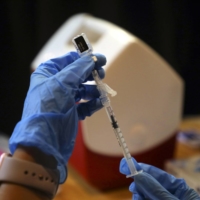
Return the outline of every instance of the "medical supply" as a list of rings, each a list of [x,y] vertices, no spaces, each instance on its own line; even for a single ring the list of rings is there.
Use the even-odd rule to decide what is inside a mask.
[[[177,178],[170,174],[160,169],[150,165],[142,163],[137,163],[134,158],[133,161],[135,165],[137,170],[143,169],[143,173],[141,173],[134,177],[134,182],[130,185],[129,189],[133,194],[133,199],[151,199],[156,200],[154,199],[159,199],[165,200],[163,199],[178,200],[200,200],[200,196],[199,195],[194,189],[189,187],[186,183],[184,179]],[[128,174],[128,167],[125,161],[125,159],[122,159],[120,163],[120,172],[123,174]]]
[[[197,130],[193,129],[189,129],[187,130],[183,130],[179,132],[177,136],[177,140],[181,143],[183,143],[188,146],[193,148],[200,149],[200,132]]]
[[[109,119],[112,125],[115,134],[121,148],[122,148],[123,154],[126,160],[130,170],[131,174],[127,175],[127,178],[132,177],[141,172],[142,171],[137,171],[133,162],[129,151],[123,135],[121,131],[113,110],[111,106],[110,100],[108,96],[108,92],[111,96],[115,96],[116,92],[110,88],[107,84],[103,83],[99,76],[97,71],[93,70],[92,74],[95,81],[100,94],[100,98],[101,102],[105,108]],[[72,41],[77,51],[81,58],[82,57],[86,55],[91,55],[93,50],[91,45],[89,41],[84,33],[82,33],[82,34],[75,37],[74,37]],[[97,61],[95,56],[92,57],[94,61]]]

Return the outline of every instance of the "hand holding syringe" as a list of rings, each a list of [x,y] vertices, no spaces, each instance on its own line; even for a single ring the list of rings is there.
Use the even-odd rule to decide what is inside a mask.
[[[97,71],[95,69],[92,73],[94,79],[97,85],[97,87],[100,93],[100,98],[101,102],[105,108],[109,119],[112,125],[115,134],[120,146],[121,146],[123,153],[124,156],[126,160],[131,173],[131,174],[126,177],[131,177],[141,172],[137,171],[135,166],[133,162],[126,143],[115,116],[113,110],[111,106],[109,96],[108,98],[108,93],[115,97],[116,93],[116,92],[110,88],[107,84],[103,83],[99,76]],[[82,33],[82,34],[75,37],[72,41],[80,56],[91,55],[93,50],[85,34]],[[96,61],[96,57],[94,55],[93,57],[94,61]]]

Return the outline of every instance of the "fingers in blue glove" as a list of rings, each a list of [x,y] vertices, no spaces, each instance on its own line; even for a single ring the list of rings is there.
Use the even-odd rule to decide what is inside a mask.
[[[85,103],[81,103],[77,105],[77,109],[79,120],[84,120],[86,116],[90,116],[95,112],[102,108],[103,106],[100,100],[101,99],[96,98],[98,99],[94,99]]]
[[[98,90],[96,85],[89,85],[81,84],[76,94],[75,98],[76,102],[80,101],[82,99],[87,100],[91,100],[95,98],[99,98],[100,94]]]
[[[169,174],[164,171],[157,168],[153,166],[141,163],[138,164],[135,160],[134,158],[133,160],[137,169],[138,170],[142,168],[143,172],[135,176],[134,177],[135,182],[131,184],[129,188],[132,193],[133,191],[134,195],[134,200],[142,199],[146,198],[155,199],[176,199],[187,200],[185,199],[195,200],[199,198],[198,194],[192,189],[188,187],[183,179],[177,179],[173,176]],[[120,165],[120,172],[127,175],[130,173],[128,166],[125,159],[122,159]]]
[[[105,56],[104,56],[100,54],[94,54],[92,55],[96,56],[97,60],[95,63],[95,70],[97,70],[100,77],[102,80],[105,76],[105,73],[103,68],[101,67],[104,66],[106,64],[106,60]],[[90,75],[87,80],[90,81],[94,80],[92,76],[93,75]]]
[[[96,56],[97,60],[95,63],[95,69],[99,70],[97,69],[99,69],[106,64],[106,57],[104,55],[97,53],[92,55],[95,56]]]
[[[138,194],[138,196],[140,196],[144,198],[155,200],[162,200],[160,199],[167,200],[178,200],[178,198],[177,198],[168,191],[155,179],[149,174],[145,172],[139,174],[134,177],[135,184],[135,188],[133,189],[133,193],[135,189],[136,190]]]
[[[100,78],[103,79],[105,76],[105,72],[103,68],[98,68],[100,69],[96,69],[98,73]],[[90,74],[85,82],[88,81],[93,81],[94,80],[92,74]]]
[[[143,171],[149,174],[161,184],[162,186],[163,187],[172,194],[179,199],[197,199],[197,196],[200,200],[200,198],[194,190],[190,188],[189,187],[184,180],[185,179],[179,179],[168,173],[160,169],[153,166],[141,163],[140,164],[141,168],[142,166]],[[135,180],[136,182],[136,179]]]
[[[133,193],[133,198],[131,199],[136,200],[144,200],[144,198],[139,194],[138,193],[135,186],[135,182],[134,182],[130,185],[129,190],[130,191]]]
[[[44,77],[49,77],[56,74],[57,73],[67,66],[72,63],[76,60],[80,58],[77,52],[70,52],[62,56],[55,58],[49,60],[40,64],[33,74],[37,74],[40,73],[44,75],[46,76]]]
[[[97,59],[96,63],[92,58],[92,56],[85,56],[80,58],[78,54],[75,52],[71,52],[67,54],[66,55],[49,60],[41,64],[35,71],[32,75],[31,79],[32,83],[31,83],[33,86],[44,80],[44,79],[52,77],[54,75],[56,75],[59,82],[64,84],[66,86],[70,84],[71,85],[75,85],[77,86],[89,80],[93,80],[92,76],[91,75],[92,70],[96,69],[98,71],[100,78],[104,78],[105,74],[104,70],[101,67],[106,64],[106,59],[104,55],[98,54],[94,55],[98,58]]]
[[[69,85],[72,87],[76,87],[85,82],[88,81],[90,76],[92,72],[95,68],[95,66],[99,67],[99,65],[103,65],[106,63],[106,59],[105,56],[99,54],[95,57],[97,57],[97,62],[94,62],[94,61],[91,56],[85,56],[78,59],[63,69],[63,70],[56,74],[57,80],[62,83],[65,87],[68,87]],[[102,69],[97,70],[100,71],[100,76],[104,76],[103,70]]]
[[[119,166],[120,173],[127,175],[131,174],[130,170],[129,169],[125,158],[122,158],[120,164],[120,168]],[[137,171],[141,171],[143,169],[141,167],[133,157],[132,159]]]
[[[138,200],[146,198],[157,200],[158,199],[162,199],[161,197],[157,198],[156,195],[160,194],[161,191],[163,196],[163,197],[167,195],[171,197],[171,194],[166,190],[152,177],[145,172],[141,172],[143,173],[140,173],[135,176],[134,177],[135,182],[130,185],[129,190],[134,193],[134,200]],[[126,175],[130,174],[130,171],[126,162],[126,160],[127,159],[123,158],[120,163],[120,171],[121,173]],[[133,161],[138,172],[139,171],[143,169],[137,162],[133,157],[132,159]],[[155,193],[155,196],[151,196],[154,195]],[[172,197],[171,199],[173,199]]]

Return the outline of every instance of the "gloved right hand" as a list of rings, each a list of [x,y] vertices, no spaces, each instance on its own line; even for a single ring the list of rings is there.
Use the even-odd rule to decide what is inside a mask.
[[[144,199],[153,200],[200,200],[200,196],[192,189],[187,185],[183,179],[178,179],[162,170],[150,165],[145,164],[141,163],[137,163],[134,158],[133,160],[135,165],[137,169],[137,171],[143,170],[143,172],[138,174],[134,176],[134,182],[130,185],[129,190],[134,194],[133,196],[133,200],[146,200]],[[125,159],[124,158],[121,160],[120,167],[120,172],[129,176],[130,172]]]

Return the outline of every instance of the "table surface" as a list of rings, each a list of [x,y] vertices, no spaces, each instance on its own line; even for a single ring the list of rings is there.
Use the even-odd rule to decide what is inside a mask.
[[[68,170],[68,178],[67,180],[64,184],[60,186],[56,198],[55,196],[55,200],[79,200],[77,199],[86,200],[131,200],[133,195],[129,192],[128,187],[119,189],[112,190],[105,192],[98,191],[98,190],[94,188],[90,185],[75,172],[72,167],[69,166]],[[200,149],[195,149],[187,146],[181,143],[177,142],[175,151],[174,158],[181,159],[188,158],[195,155],[200,155]],[[180,130],[193,129],[200,130],[200,117],[189,117],[191,118],[184,119],[182,123],[180,125]]]

